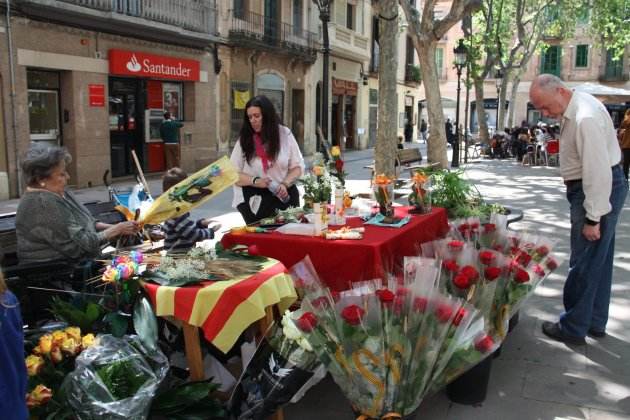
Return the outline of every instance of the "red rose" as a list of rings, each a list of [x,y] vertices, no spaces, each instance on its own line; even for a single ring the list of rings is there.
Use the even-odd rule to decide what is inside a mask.
[[[321,296],[317,298],[312,300],[311,301],[311,305],[315,308],[322,309],[330,307],[330,303],[326,296]]]
[[[526,266],[531,262],[532,258],[527,252],[521,251],[517,258],[517,259],[520,264],[524,266]]]
[[[483,225],[484,231],[484,233],[490,233],[496,231],[496,225],[492,223],[487,223]]]
[[[494,347],[494,342],[491,336],[488,335],[484,335],[483,337],[475,341],[474,345],[476,350],[482,353],[486,353],[493,349],[493,345]]]
[[[460,274],[462,274],[466,276],[470,279],[471,282],[475,282],[479,278],[479,274],[478,271],[472,266],[468,265],[466,266],[465,266],[461,269]]]
[[[462,224],[458,226],[458,230],[463,233],[470,229],[470,226],[466,223],[462,223]]]
[[[455,240],[448,242],[448,248],[452,251],[460,251],[463,249],[464,243],[461,241]]]
[[[442,263],[442,267],[447,271],[453,273],[459,271],[459,267],[455,260],[449,259],[451,260],[444,260]]]
[[[549,252],[550,251],[548,247],[544,245],[537,247],[535,251],[538,255],[539,255],[543,257],[547,255]]]
[[[542,266],[538,264],[536,264],[533,268],[534,273],[538,276],[540,277],[544,277],[545,276],[545,272]]]
[[[344,161],[340,159],[337,159],[335,162],[335,167],[337,171],[337,172],[341,173],[343,171]]]
[[[550,257],[547,261],[546,264],[547,268],[551,271],[554,271],[558,266],[558,264],[556,260]]]
[[[511,255],[515,255],[519,254],[520,250],[518,247],[514,246],[513,246],[511,247],[510,248],[510,253]]]
[[[445,322],[449,321],[452,315],[453,310],[451,306],[447,304],[439,304],[435,310],[435,315],[440,322]]]
[[[395,297],[394,304],[394,313],[399,316],[402,312],[405,304],[405,300],[404,296],[399,295]]]
[[[515,275],[515,281],[518,283],[527,283],[530,279],[528,272],[520,268],[518,268]]]
[[[503,246],[499,244],[495,245],[494,244],[493,248],[495,251],[502,252],[503,248]]]
[[[381,302],[381,303],[385,304],[389,304],[393,301],[395,297],[394,293],[389,290],[390,289],[381,289],[376,291],[376,294]]]
[[[459,274],[454,277],[453,281],[454,285],[460,289],[465,289],[469,288],[472,282],[470,278],[465,274],[460,272]]]
[[[461,307],[457,312],[454,318],[453,319],[452,324],[456,326],[459,326],[462,320],[467,314],[467,312],[465,308]]]
[[[360,307],[356,305],[349,305],[342,310],[341,315],[344,320],[350,325],[356,326],[360,324],[362,316],[365,314],[365,311]]]
[[[416,297],[413,303],[413,307],[416,312],[424,313],[428,304],[428,299],[424,297]]]
[[[340,297],[340,293],[337,291],[331,291],[331,296],[333,299],[333,300],[335,303],[339,301]]]
[[[470,225],[470,229],[475,230],[479,228],[479,223],[475,222],[476,223],[471,223]]]
[[[490,251],[481,251],[479,254],[479,258],[481,263],[485,265],[489,265],[494,261],[495,257],[496,257],[494,253]]]
[[[249,245],[247,249],[248,254],[252,256],[258,256],[261,254],[257,245]]]
[[[308,333],[312,331],[317,325],[317,319],[315,315],[311,312],[305,312],[296,322],[297,327],[303,332]]]
[[[501,269],[498,267],[489,267],[485,268],[484,273],[486,280],[490,281],[494,281],[495,280],[499,277],[501,273]]]
[[[411,291],[407,288],[403,287],[398,287],[395,292],[397,296],[405,296],[409,294],[410,292]]]

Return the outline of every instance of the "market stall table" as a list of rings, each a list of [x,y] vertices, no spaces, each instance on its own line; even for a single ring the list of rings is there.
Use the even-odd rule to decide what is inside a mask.
[[[198,328],[202,329],[206,339],[223,352],[227,352],[236,342],[241,333],[254,322],[261,320],[260,329],[264,332],[273,320],[273,308],[276,304],[282,314],[297,298],[292,279],[283,264],[273,259],[267,259],[263,264],[262,270],[254,275],[230,280],[214,281],[205,281],[199,284],[180,287],[162,286],[147,281],[143,284],[156,311],[156,316],[171,316],[182,321],[186,348],[186,355],[192,380],[202,380],[204,375]]]
[[[441,208],[434,208],[430,214],[420,215],[411,215],[410,222],[399,228],[365,225],[359,217],[347,218],[347,226],[354,227],[365,226],[365,232],[362,240],[326,240],[325,238],[283,234],[278,232],[262,233],[231,233],[224,235],[221,241],[224,247],[228,248],[237,244],[256,245],[260,254],[279,260],[286,266],[290,267],[309,255],[319,276],[331,289],[339,291],[347,289],[350,283],[380,277],[385,273],[396,269],[394,265],[400,262],[403,256],[419,255],[420,244],[440,238],[448,231],[448,221],[446,211]],[[396,217],[405,217],[410,207],[396,207]]]

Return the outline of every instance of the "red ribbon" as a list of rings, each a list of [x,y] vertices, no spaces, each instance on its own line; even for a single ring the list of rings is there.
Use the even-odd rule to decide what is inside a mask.
[[[257,156],[261,159],[264,173],[268,172],[269,166],[269,157],[266,152],[265,148],[263,144],[261,136],[257,133],[255,133],[254,136],[255,148],[255,152]]]

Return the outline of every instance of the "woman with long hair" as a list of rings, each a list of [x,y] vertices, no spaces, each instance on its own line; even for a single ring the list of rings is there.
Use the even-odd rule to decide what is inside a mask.
[[[630,108],[626,110],[626,111],[622,122],[619,129],[620,130],[619,137],[619,143],[622,150],[623,156],[623,170],[626,180],[629,176],[630,160]]]
[[[255,96],[246,103],[244,117],[239,139],[232,152],[231,160],[239,172],[239,178],[234,189],[233,206],[241,213],[247,225],[275,214],[278,209],[299,206],[299,193],[295,183],[304,171],[304,161],[297,142],[289,129],[280,124],[273,103],[266,96]]]
[[[9,420],[24,420],[28,418],[28,413],[26,405],[27,377],[24,355],[23,328],[18,300],[7,288],[2,272],[0,270],[0,360],[3,360],[0,364],[0,412],[3,418]]]

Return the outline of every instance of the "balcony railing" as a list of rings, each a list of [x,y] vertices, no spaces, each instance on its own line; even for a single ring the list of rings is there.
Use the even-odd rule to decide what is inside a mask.
[[[300,28],[293,25],[252,12],[246,11],[242,11],[233,14],[230,32],[230,39],[249,42],[251,47],[258,47],[300,56],[307,61],[314,62],[316,57],[317,39],[317,34]]]
[[[406,64],[405,69],[405,82],[421,83],[421,74],[419,66],[418,66],[411,64]]]
[[[59,0],[60,3],[66,3],[111,13],[131,16],[179,27],[191,31],[210,34],[215,34],[217,30],[217,13],[214,0]]]
[[[338,24],[333,24],[331,27],[331,46],[339,51],[340,50],[345,51],[353,56],[367,59],[369,56],[369,38],[365,37],[354,31]]]

